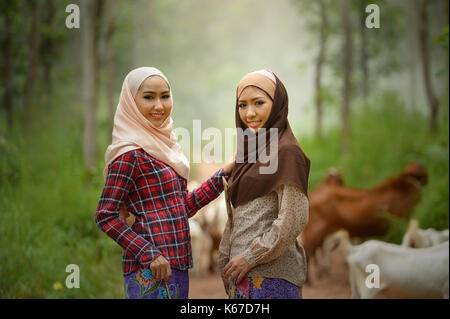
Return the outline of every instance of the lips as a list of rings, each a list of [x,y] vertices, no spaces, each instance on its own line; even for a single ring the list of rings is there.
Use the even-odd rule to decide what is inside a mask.
[[[150,113],[150,116],[155,119],[161,119],[163,117],[164,113]]]
[[[251,127],[258,127],[261,123],[261,121],[251,121],[253,122],[248,122],[248,126]]]

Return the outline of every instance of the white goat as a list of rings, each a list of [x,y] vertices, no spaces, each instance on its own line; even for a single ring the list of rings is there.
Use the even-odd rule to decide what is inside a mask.
[[[343,250],[349,267],[349,276],[352,294],[352,298],[373,298],[381,291],[386,297],[399,298],[449,298],[449,243],[445,242],[429,248],[410,248],[374,240],[370,240],[358,245],[352,246],[347,231],[341,230],[333,236],[339,240],[339,248]],[[379,287],[368,288],[367,280],[370,274],[366,270],[369,265],[377,265],[379,270]]]
[[[411,219],[406,232],[405,233],[402,240],[402,246],[413,248],[424,248],[434,246],[449,240],[449,229],[439,231],[432,228],[426,229],[419,229],[419,221],[416,219]],[[320,250],[322,259],[318,260],[317,271],[319,277],[328,276],[330,272],[329,270],[331,266],[331,253],[336,247],[337,243],[332,234],[325,238],[324,242]],[[352,244],[359,244],[362,242],[361,238],[351,238]]]
[[[414,248],[422,248],[434,246],[446,241],[449,241],[449,231],[448,229],[440,231],[430,228],[425,230],[419,228],[419,221],[416,219],[411,219],[406,232],[403,237],[402,246]]]

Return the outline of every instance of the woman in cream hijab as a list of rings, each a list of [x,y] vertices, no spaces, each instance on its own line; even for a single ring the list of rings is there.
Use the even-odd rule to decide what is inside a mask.
[[[105,154],[106,165],[104,171],[105,183],[95,216],[97,226],[123,248],[122,268],[124,277],[125,297],[130,298],[187,298],[189,288],[188,271],[193,265],[188,218],[192,216],[202,207],[220,195],[223,189],[222,177],[228,175],[234,164],[232,160],[191,193],[186,188],[189,175],[189,161],[184,155],[172,130],[173,122],[171,115],[173,106],[172,93],[168,79],[157,69],[152,67],[141,67],[130,72],[124,80],[119,102],[114,119],[113,138]],[[118,215],[122,205],[131,214],[133,221],[127,225]]]

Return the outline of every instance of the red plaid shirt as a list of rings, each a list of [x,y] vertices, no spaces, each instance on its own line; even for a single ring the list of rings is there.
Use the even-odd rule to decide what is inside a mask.
[[[188,218],[193,216],[199,209],[220,195],[223,190],[222,177],[224,173],[222,168],[192,192],[187,191],[187,181],[176,173],[170,166],[150,156],[142,148],[125,153],[118,157],[110,164],[108,174],[95,215],[95,221],[99,228],[118,243],[123,249],[122,267],[124,276],[138,269],[141,265],[147,268],[154,259],[162,254],[170,262],[171,267],[181,270],[185,270],[193,266],[190,234]],[[128,210],[135,215],[136,220],[131,228],[119,219],[119,209],[124,200]]]

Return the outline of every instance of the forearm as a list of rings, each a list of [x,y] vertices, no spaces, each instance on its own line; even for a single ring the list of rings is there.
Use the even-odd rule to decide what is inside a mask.
[[[99,228],[125,250],[130,251],[138,262],[144,266],[146,266],[159,256],[161,253],[156,247],[135,232],[121,220],[120,220],[118,211],[113,211],[103,208],[99,208],[96,213],[95,218],[95,222]]]
[[[202,185],[191,192],[186,191],[185,200],[187,210],[189,218],[193,216],[196,212],[219,196],[223,190],[223,186],[222,177],[228,178],[224,174],[223,169],[220,169],[212,176],[207,180],[201,184]]]

